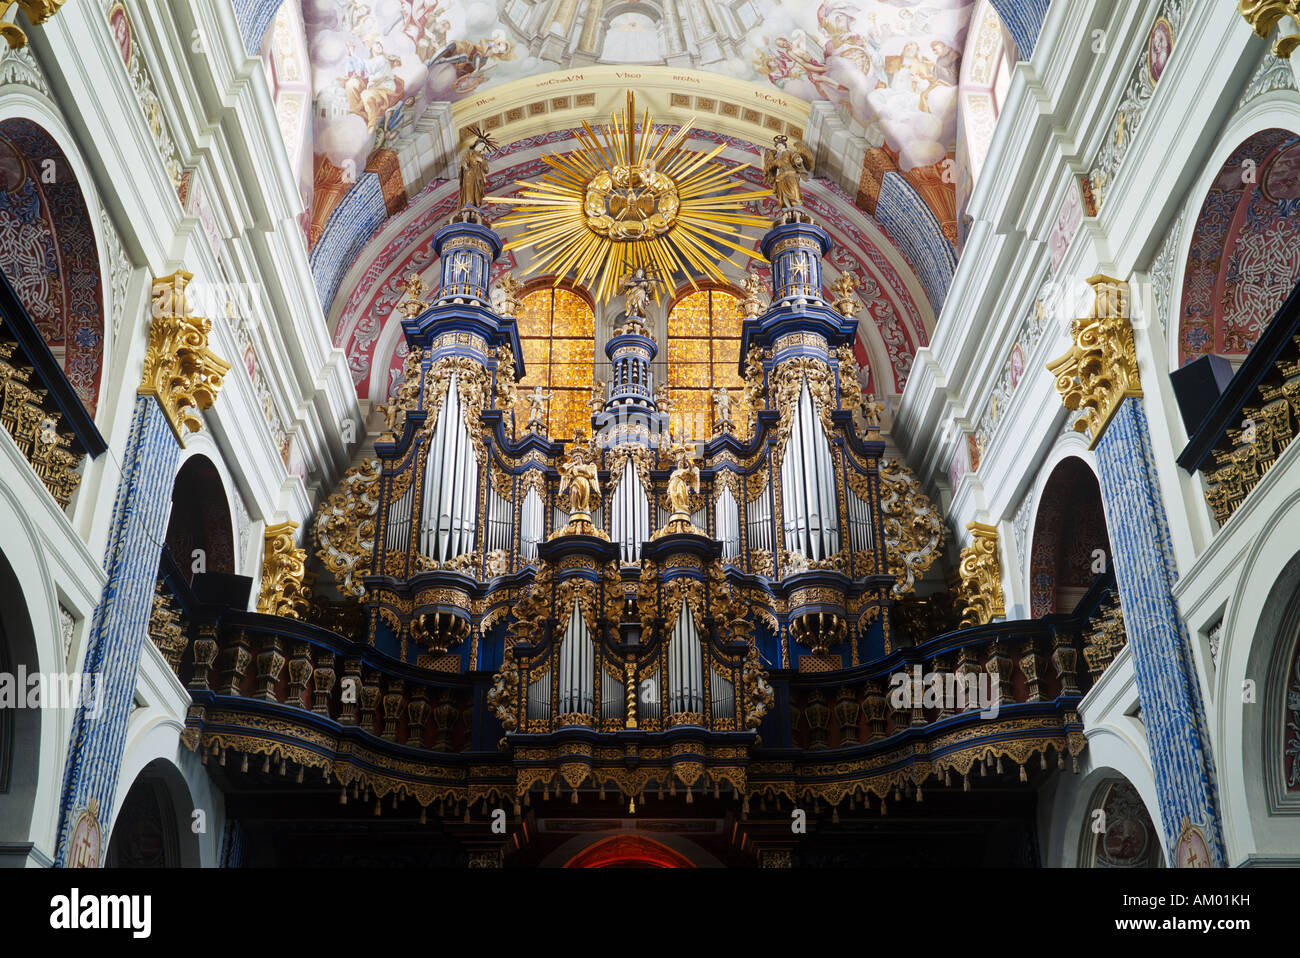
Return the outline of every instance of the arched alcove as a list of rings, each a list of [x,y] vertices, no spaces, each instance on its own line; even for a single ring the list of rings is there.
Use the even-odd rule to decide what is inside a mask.
[[[188,790],[179,770],[167,760],[155,759],[141,771],[122,800],[115,816],[104,862],[107,867],[146,868],[172,868],[198,865],[198,838],[189,826],[193,809]]]
[[[21,707],[16,696],[27,697],[27,684],[18,682],[19,674],[34,675],[40,672],[32,623],[24,602],[21,584],[4,554],[0,551],[0,593],[8,598],[0,607],[0,674],[10,687],[0,698],[0,843],[26,841],[29,837],[40,769],[42,708]]]
[[[105,327],[101,273],[91,216],[73,168],[49,132],[29,118],[11,118],[0,121],[0,266],[89,413],[95,415],[103,367]]]
[[[1216,354],[1236,360],[1245,356],[1300,277],[1300,134],[1276,127],[1256,132],[1236,147],[1223,163],[1199,208],[1184,269],[1177,340],[1180,365],[1205,354]]]
[[[186,460],[178,472],[174,483],[171,512],[164,544],[189,583],[193,581],[198,549],[203,551],[203,566],[198,571],[234,573],[234,533],[229,504],[220,474],[210,459],[201,455],[195,455]]]
[[[695,868],[694,863],[684,855],[662,843],[639,835],[614,835],[597,841],[572,857],[563,867],[572,868]]]
[[[1140,868],[1163,867],[1164,859],[1160,836],[1138,792],[1130,782],[1121,776],[1104,780],[1093,792],[1083,824],[1083,834],[1080,840],[1079,866],[1103,868]]]
[[[1057,464],[1044,487],[1037,505],[1030,556],[1029,584],[1031,616],[1038,617],[1055,612],[1070,612],[1090,586],[1095,576],[1103,572],[1111,560],[1110,544],[1098,480],[1085,460],[1070,455]]]

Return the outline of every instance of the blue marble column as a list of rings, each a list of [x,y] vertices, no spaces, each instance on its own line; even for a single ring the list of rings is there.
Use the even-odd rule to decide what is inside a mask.
[[[1100,485],[1106,508],[1114,567],[1135,675],[1165,833],[1166,857],[1171,866],[1184,819],[1202,831],[1214,866],[1227,865],[1213,761],[1204,708],[1188,634],[1172,592],[1177,579],[1168,523],[1160,493],[1145,410],[1139,397],[1126,397],[1096,445]]]
[[[116,499],[105,565],[107,581],[92,621],[83,671],[96,677],[99,689],[97,709],[77,709],[73,714],[71,741],[64,779],[55,864],[67,865],[69,835],[81,809],[88,807],[92,798],[97,800],[103,852],[107,848],[116,791],[141,652],[148,639],[148,627],[180,445],[156,397],[144,395],[137,397]]]

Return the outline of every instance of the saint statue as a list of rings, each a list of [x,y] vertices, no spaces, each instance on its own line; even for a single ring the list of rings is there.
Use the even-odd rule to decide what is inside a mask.
[[[670,476],[667,492],[674,519],[687,518],[690,514],[690,496],[692,492],[698,493],[700,489],[700,474],[698,464],[690,457],[690,446],[676,443],[671,451],[677,464]]]
[[[656,284],[652,270],[648,270],[644,267],[638,266],[620,280],[619,290],[625,295],[625,312],[629,318],[635,316],[644,318]]]
[[[727,387],[723,386],[713,392],[713,399],[715,410],[715,425],[719,432],[727,431],[735,426],[732,417],[732,401]]]
[[[767,305],[764,301],[765,287],[763,281],[756,271],[752,270],[745,276],[744,287],[746,295],[741,305],[745,318],[750,319],[756,318],[763,312]]]
[[[586,444],[582,442],[580,436],[576,436],[563,465],[559,490],[561,495],[568,491],[571,520],[585,519],[589,520],[592,499],[600,493],[597,469]]]
[[[801,207],[802,203],[800,180],[802,176],[810,175],[813,167],[813,158],[810,148],[801,140],[796,140],[792,147],[785,135],[776,135],[774,139],[774,148],[764,150],[763,159],[764,182],[774,193],[781,209]]]
[[[462,155],[459,174],[459,208],[469,207],[482,208],[487,186],[488,164],[488,152],[497,148],[497,142],[478,126],[471,126],[468,132],[474,139]]]
[[[592,415],[597,415],[603,410],[606,401],[607,385],[603,380],[597,379],[593,384],[591,397],[588,402]]]
[[[546,433],[547,414],[546,403],[553,399],[553,393],[549,392],[544,393],[541,385],[535,385],[532,393],[527,396],[530,408],[530,412],[527,427],[528,431],[542,434]]]

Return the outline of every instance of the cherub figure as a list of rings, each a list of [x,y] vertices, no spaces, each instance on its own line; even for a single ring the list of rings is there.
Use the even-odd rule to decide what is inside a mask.
[[[528,431],[545,435],[547,422],[547,403],[554,398],[552,392],[543,392],[542,385],[535,385],[532,392],[527,397],[530,408],[530,412],[527,427]]]
[[[712,396],[715,412],[715,425],[718,432],[724,432],[734,428],[734,422],[732,418],[732,409],[733,403],[726,385],[714,391]]]

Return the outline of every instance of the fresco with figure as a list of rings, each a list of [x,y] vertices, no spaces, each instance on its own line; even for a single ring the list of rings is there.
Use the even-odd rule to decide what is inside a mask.
[[[762,11],[747,3],[734,10],[679,1],[640,4],[641,10],[597,18],[604,4],[569,0],[507,0],[497,3],[445,0],[303,0],[313,75],[315,152],[340,169],[362,170],[373,149],[393,146],[411,133],[430,103],[459,101],[495,84],[591,62],[660,62],[708,69],[749,81],[767,82],[788,95],[811,101],[828,101],[856,124],[871,146],[889,149],[902,171],[942,162],[954,152],[957,118],[956,101],[959,61],[974,0],[841,0],[816,5],[798,0],[769,4]]]

